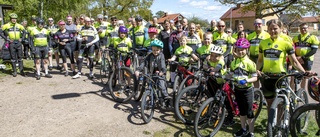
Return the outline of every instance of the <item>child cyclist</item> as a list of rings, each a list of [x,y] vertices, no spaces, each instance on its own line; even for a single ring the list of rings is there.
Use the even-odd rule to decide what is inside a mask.
[[[148,49],[149,52],[151,52],[150,42],[151,44],[151,42],[157,39],[157,37],[158,31],[156,27],[150,27],[148,30],[149,39],[145,40],[143,46],[144,48]]]
[[[235,45],[235,49],[233,52],[233,54],[235,58],[236,59],[232,61],[231,66],[232,78],[238,82],[234,82],[235,87],[234,89],[235,93],[236,101],[238,104],[240,115],[241,129],[235,133],[234,132],[234,136],[240,137],[241,136],[251,137],[255,135],[253,134],[254,128],[254,116],[252,108],[253,100],[253,95],[254,88],[252,83],[256,81],[257,81],[256,64],[252,61],[251,61],[247,55],[250,44],[248,40],[244,38],[241,38],[236,41]],[[248,131],[246,128],[246,123],[248,123],[249,129]]]
[[[157,39],[151,41],[150,45],[152,49],[152,53],[148,54],[145,58],[141,65],[139,66],[135,72],[135,73],[137,79],[139,77],[139,73],[146,67],[148,73],[151,74],[157,74],[160,76],[165,77],[166,69],[164,54],[162,52],[163,46],[163,42]],[[169,98],[167,90],[166,83],[165,79],[161,79],[160,81],[159,79],[159,85],[158,85],[162,92],[165,100],[167,100],[164,102],[167,102]]]
[[[129,53],[132,47],[131,39],[129,38],[128,37],[128,29],[126,27],[122,26],[120,26],[118,31],[119,37],[120,38],[116,38],[114,42],[114,45],[117,50],[123,53],[122,56],[123,54],[125,65],[126,67],[130,67],[130,58],[128,54],[128,51]]]

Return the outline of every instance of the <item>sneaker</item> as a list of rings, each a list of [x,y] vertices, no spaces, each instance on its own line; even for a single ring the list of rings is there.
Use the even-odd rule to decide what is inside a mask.
[[[248,134],[243,137],[254,137],[254,133],[248,132]]]
[[[64,75],[64,76],[68,76],[69,75],[67,70]]]
[[[89,78],[92,79],[96,78],[95,77],[94,74],[89,74]]]
[[[45,74],[45,77],[50,78],[54,77],[52,75],[48,73],[49,74]]]
[[[40,80],[41,76],[36,74],[36,76],[35,74],[36,80]]]
[[[226,119],[223,124],[225,126],[231,126],[235,124],[235,121],[233,120],[228,120]]]
[[[53,69],[53,66],[48,66],[48,69],[51,70]]]
[[[76,79],[81,77],[81,73],[79,72],[71,78]]]
[[[245,136],[249,133],[248,132],[247,130],[243,130],[242,127],[240,130],[235,133],[234,134],[235,137],[240,137]]]
[[[56,68],[58,69],[56,70],[59,70],[63,68],[58,65]]]
[[[72,72],[73,76],[77,74],[77,73],[78,72],[74,71]]]
[[[21,71],[20,74],[20,75],[24,77],[25,76],[27,75],[23,72],[25,71]]]

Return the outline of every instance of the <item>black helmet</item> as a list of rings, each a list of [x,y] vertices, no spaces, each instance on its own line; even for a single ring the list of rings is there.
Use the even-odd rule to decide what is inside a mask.
[[[38,19],[37,22],[37,24],[42,24],[43,25],[44,24],[44,20],[42,19]]]

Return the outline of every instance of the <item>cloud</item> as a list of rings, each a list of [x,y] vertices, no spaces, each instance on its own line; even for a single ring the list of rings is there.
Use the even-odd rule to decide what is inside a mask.
[[[221,6],[217,6],[213,5],[214,6],[208,6],[203,9],[210,11],[221,10],[223,8]]]
[[[202,7],[208,5],[208,1],[192,1],[190,4],[191,6],[196,7]]]
[[[180,0],[181,3],[187,3],[191,0]]]

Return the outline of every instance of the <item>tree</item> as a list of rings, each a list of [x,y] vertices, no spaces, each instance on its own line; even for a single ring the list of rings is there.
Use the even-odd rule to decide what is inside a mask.
[[[188,22],[196,24],[200,24],[201,27],[208,27],[209,25],[208,20],[202,19],[193,15],[192,17],[188,18],[187,17]]]
[[[163,11],[159,11],[155,13],[158,18],[162,18],[160,17],[164,16],[165,12]]]
[[[255,11],[256,13],[256,18],[262,18],[267,16],[271,16],[275,14],[283,12],[288,13],[297,13],[301,15],[302,16],[306,15],[310,13],[315,14],[319,14],[320,12],[320,7],[319,9],[320,1],[318,0],[216,0],[223,4],[228,5],[233,5],[242,4],[244,8],[243,12],[250,11]],[[270,9],[274,9],[270,12],[263,12]]]

